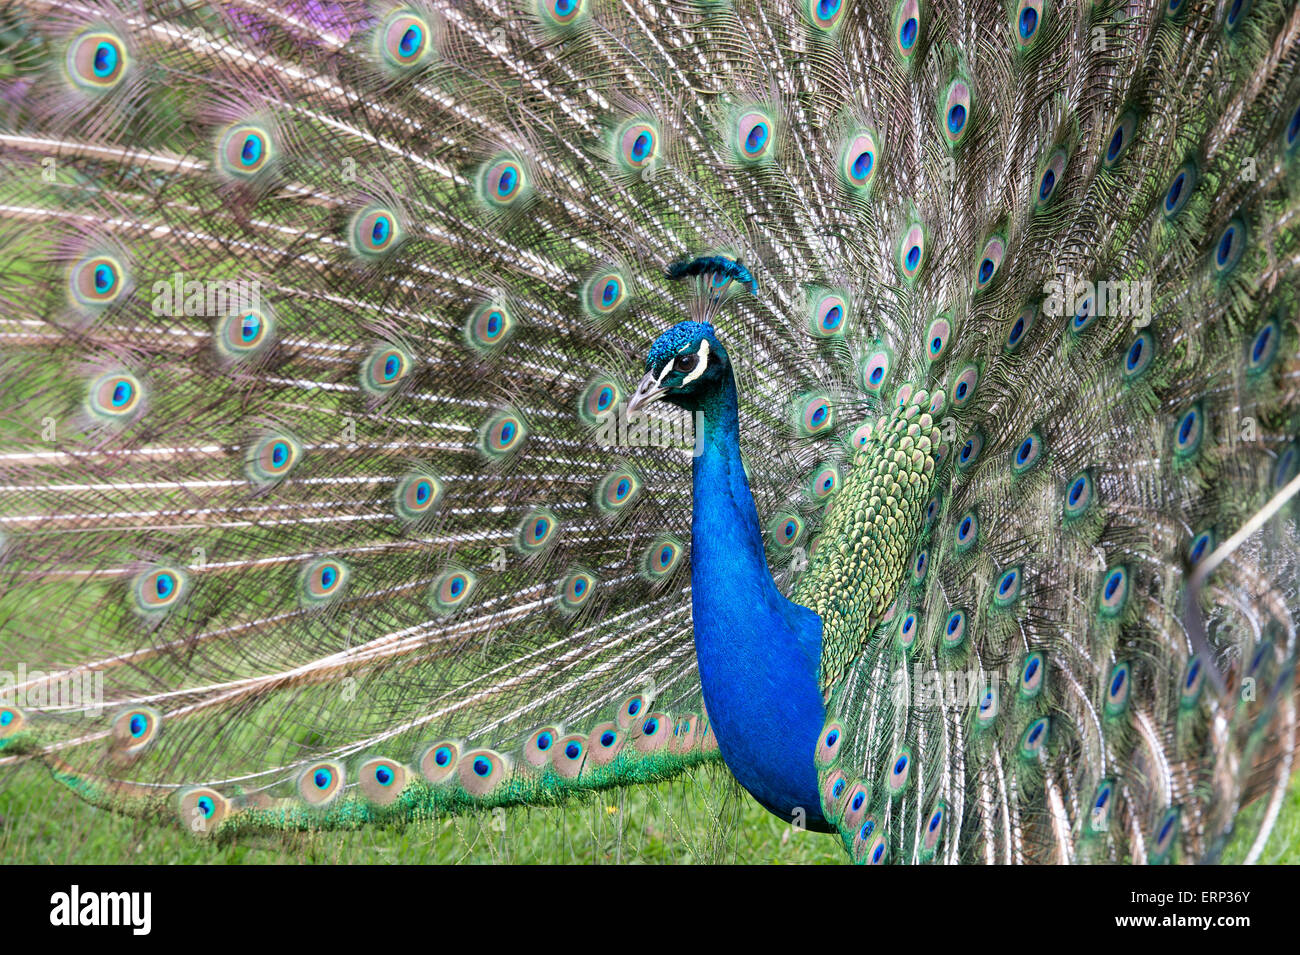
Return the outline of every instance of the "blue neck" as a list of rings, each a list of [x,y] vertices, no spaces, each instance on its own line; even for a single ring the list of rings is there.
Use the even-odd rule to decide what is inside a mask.
[[[704,398],[697,416],[697,444],[701,448],[693,467],[694,504],[691,554],[694,634],[705,703],[724,759],[740,783],[766,808],[789,820],[801,806],[808,824],[821,828],[820,802],[813,755],[826,716],[817,681],[822,625],[817,614],[786,599],[776,588],[765,558],[759,522],[739,452],[737,398],[734,381],[728,373],[723,384]]]

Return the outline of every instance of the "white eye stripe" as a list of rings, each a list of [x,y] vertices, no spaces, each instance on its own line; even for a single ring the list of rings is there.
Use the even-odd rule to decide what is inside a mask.
[[[702,375],[707,365],[710,351],[709,343],[707,339],[702,339],[697,353],[699,360],[696,366],[683,380],[682,385],[688,384]]]

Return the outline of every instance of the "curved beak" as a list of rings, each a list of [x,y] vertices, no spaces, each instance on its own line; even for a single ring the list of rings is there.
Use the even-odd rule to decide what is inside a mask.
[[[640,381],[634,394],[628,404],[628,413],[631,414],[660,399],[668,392],[667,388],[661,387],[655,375],[651,373],[645,375]]]

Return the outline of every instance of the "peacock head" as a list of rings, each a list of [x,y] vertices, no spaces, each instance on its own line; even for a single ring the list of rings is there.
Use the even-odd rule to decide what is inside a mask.
[[[645,364],[646,372],[629,403],[629,414],[661,399],[689,411],[696,411],[705,396],[715,391],[730,376],[730,366],[727,354],[715,335],[713,327],[706,323],[687,321],[673,326],[662,334],[650,348]]]

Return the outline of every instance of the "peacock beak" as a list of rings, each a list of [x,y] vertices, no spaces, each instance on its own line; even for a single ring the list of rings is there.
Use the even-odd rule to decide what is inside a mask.
[[[660,399],[668,392],[667,388],[661,387],[657,377],[651,372],[643,377],[628,404],[628,413],[631,414]]]

